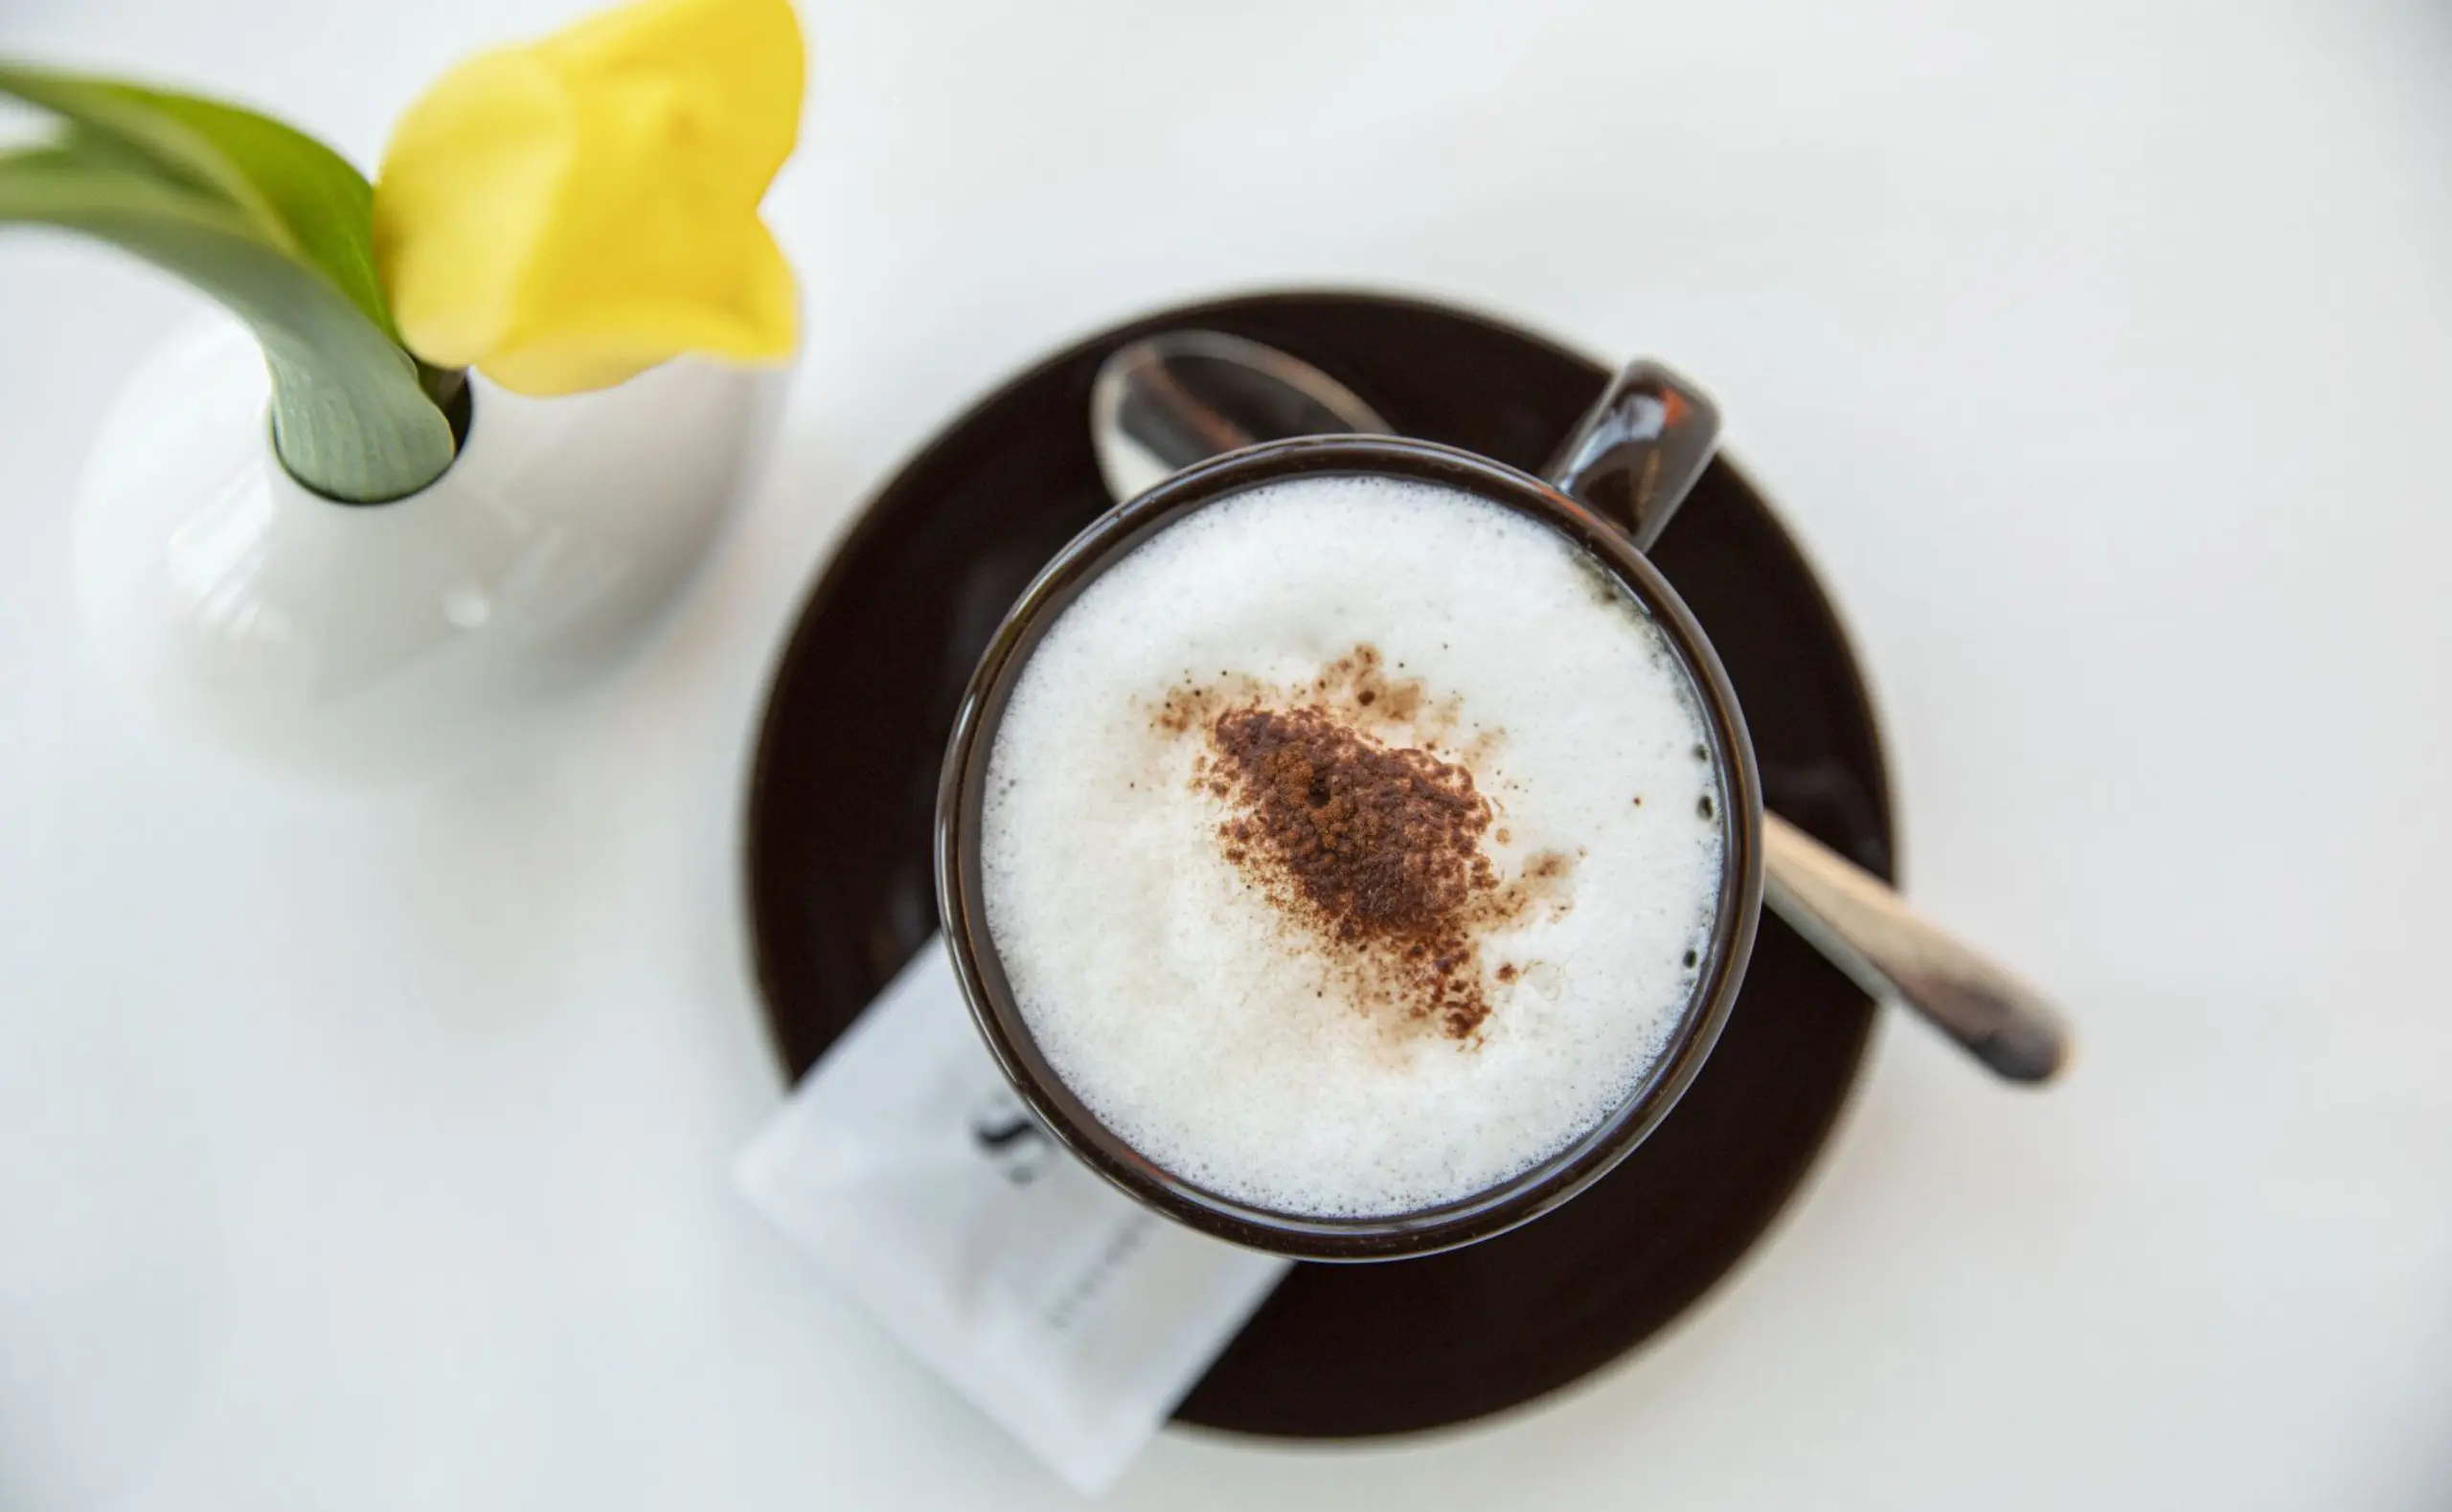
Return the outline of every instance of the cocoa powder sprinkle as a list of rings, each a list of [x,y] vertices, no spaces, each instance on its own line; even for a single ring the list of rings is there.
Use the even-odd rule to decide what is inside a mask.
[[[1218,712],[1210,726],[1210,746],[1242,816],[1220,827],[1229,859],[1340,945],[1374,958],[1413,1017],[1431,1022],[1451,1038],[1469,1039],[1489,1014],[1473,930],[1499,883],[1479,845],[1493,817],[1468,770],[1419,749],[1388,746],[1312,708],[1274,709],[1246,704]]]

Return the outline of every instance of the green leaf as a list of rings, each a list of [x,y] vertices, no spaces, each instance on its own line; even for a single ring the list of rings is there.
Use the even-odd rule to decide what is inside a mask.
[[[284,464],[304,484],[338,500],[371,503],[401,497],[423,487],[450,465],[456,446],[449,422],[420,383],[420,365],[323,273],[268,235],[259,215],[188,174],[171,172],[126,136],[79,124],[58,143],[0,156],[0,220],[40,223],[91,235],[187,280],[247,322],[263,347],[272,376],[274,442]]]
[[[0,63],[0,91],[55,113],[91,137],[105,139],[158,165],[163,179],[219,195],[253,218],[264,239],[321,273],[393,341],[399,340],[378,280],[373,254],[370,184],[352,166],[320,142],[279,121],[220,102],[96,79]]]

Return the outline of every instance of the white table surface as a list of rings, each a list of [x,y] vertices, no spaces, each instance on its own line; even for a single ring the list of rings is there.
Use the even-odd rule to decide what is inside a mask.
[[[1553,1401],[1462,1432],[1345,1449],[1168,1433],[1108,1500],[1118,1509],[1499,1504],[1561,1508],[2442,1508],[2452,1498],[2452,1001],[2438,968],[2452,836],[2452,13],[2408,3],[1397,5],[809,2],[816,63],[803,150],[770,206],[805,281],[809,347],[774,466],[668,629],[625,678],[513,758],[429,790],[356,801],[297,794],[201,761],[123,714],[83,652],[67,589],[69,505],[84,447],[117,382],[190,304],[157,278],[64,239],[0,236],[0,1505],[11,1510],[1060,1507],[1072,1498],[835,1296],[728,1189],[728,1161],[779,1096],[745,959],[737,873],[743,770],[768,663],[810,575],[860,498],[953,409],[1048,345],[1154,304],[1237,286],[1357,282],[1473,300],[1607,353],[1660,352],[1706,379],[1850,614],[1885,702],[1916,895],[2063,992],[2086,1034],[2075,1074],[2039,1098],[1992,1085],[1918,1027],[1894,1018],[1819,1179],[1749,1264],[1663,1342]],[[271,102],[372,162],[391,115],[454,56],[562,18],[572,0],[7,0],[0,51],[153,74]]]

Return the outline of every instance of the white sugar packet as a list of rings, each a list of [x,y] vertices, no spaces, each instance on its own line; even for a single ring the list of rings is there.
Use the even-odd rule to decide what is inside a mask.
[[[1095,1494],[1111,1484],[1283,1274],[1288,1262],[1209,1238],[1147,1210],[1078,1162],[1045,1132],[1011,1093],[970,1021],[942,937],[932,939],[805,1079],[738,1160],[739,1188],[906,1345],[1078,1490]]]

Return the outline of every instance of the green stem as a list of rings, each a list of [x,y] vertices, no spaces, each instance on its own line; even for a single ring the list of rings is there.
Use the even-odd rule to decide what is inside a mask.
[[[280,462],[303,485],[337,501],[355,504],[386,503],[420,491],[450,467],[457,447],[451,424],[420,381],[420,366],[327,282],[253,240],[186,224],[167,230],[144,218],[92,214],[74,226],[179,276],[216,297],[253,328],[264,351],[271,378],[272,434]]]
[[[282,463],[306,486],[340,502],[381,503],[418,492],[450,467],[466,410],[464,373],[426,368],[397,341],[374,270],[370,186],[345,160],[296,129],[237,106],[120,83],[0,63],[0,90],[60,117],[57,140],[0,155],[0,220],[63,228],[101,239],[186,281],[247,322],[263,349],[270,375],[273,441]]]

